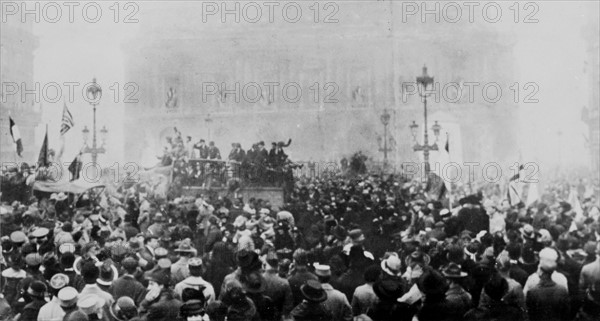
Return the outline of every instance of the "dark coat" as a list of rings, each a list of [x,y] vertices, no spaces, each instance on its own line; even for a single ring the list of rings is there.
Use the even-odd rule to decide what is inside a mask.
[[[21,315],[18,321],[37,321],[38,314],[41,307],[45,305],[46,303],[43,299],[33,298],[33,301],[26,305],[25,306]]]
[[[295,306],[301,303],[303,299],[303,297],[300,291],[300,287],[304,284],[309,280],[318,280],[317,276],[303,268],[304,269],[299,269],[291,276],[288,279],[291,289]]]
[[[332,313],[321,303],[314,303],[303,301],[292,310],[291,316],[294,321],[332,321],[333,319]]]
[[[120,277],[112,283],[109,289],[109,294],[110,292],[117,301],[120,297],[127,296],[133,299],[138,306],[143,300],[147,291],[145,287],[138,281],[132,276],[125,275]]]
[[[535,321],[570,320],[570,298],[567,290],[560,286],[550,279],[542,279],[540,283],[527,292],[526,301],[530,320]]]
[[[466,313],[463,320],[470,321],[487,321],[491,320],[498,321],[517,321],[524,320],[524,316],[519,308],[515,306],[509,305],[499,302],[495,302],[488,305],[475,308]]]

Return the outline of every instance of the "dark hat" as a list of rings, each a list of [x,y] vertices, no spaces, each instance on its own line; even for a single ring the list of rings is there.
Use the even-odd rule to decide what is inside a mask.
[[[204,308],[204,304],[202,301],[198,300],[190,300],[186,302],[180,307],[180,315],[183,317],[187,317],[199,315],[203,315],[205,312]]]
[[[106,286],[110,286],[114,280],[115,281],[118,277],[118,272],[115,266],[109,262],[103,262],[99,267],[99,276],[96,281],[98,284]]]
[[[361,229],[355,229],[348,232],[349,237],[354,241],[361,241],[365,239],[364,235]]]
[[[244,250],[244,249],[237,252],[236,259],[239,267],[245,270],[252,270],[258,268],[262,265],[259,258],[258,254],[252,251]]]
[[[346,230],[343,226],[339,225],[338,225],[333,228],[332,233],[337,239],[344,240],[347,236],[347,232]]]
[[[84,279],[87,283],[94,283],[99,276],[99,268],[92,262],[86,262],[81,269],[81,274]]]
[[[498,274],[494,274],[488,282],[484,285],[484,291],[492,300],[496,301],[500,301],[508,290],[509,286],[507,280],[502,277]]]
[[[272,267],[277,267],[279,262],[279,259],[276,252],[271,251],[267,253],[265,261],[268,264]]]
[[[411,255],[407,256],[405,260],[406,265],[409,266],[413,263],[421,263],[426,266],[430,264],[430,259],[429,255],[425,253],[420,250],[417,250],[413,252],[412,251]]]
[[[297,265],[304,265],[308,264],[308,254],[305,249],[299,248],[293,253],[293,258]]]
[[[254,273],[251,273],[247,276],[246,281],[244,285],[244,290],[249,293],[263,293],[265,290],[265,283],[262,279],[261,275],[257,272],[252,272]]]
[[[468,274],[462,271],[459,265],[455,263],[449,263],[447,267],[442,272],[445,277],[450,279],[466,277]]]
[[[434,296],[438,295],[442,295],[446,293],[448,287],[447,283],[445,279],[438,271],[431,269],[427,269],[421,276],[417,282],[417,285],[420,290],[427,295],[431,295]]]
[[[138,264],[137,260],[132,257],[125,257],[121,263],[121,266],[127,271],[132,270],[137,268]]]
[[[327,298],[327,294],[322,287],[321,283],[315,280],[308,280],[305,284],[301,286],[300,290],[302,295],[304,299],[308,301],[317,303],[324,302]]]
[[[32,282],[27,291],[27,292],[30,296],[39,297],[43,298],[47,289],[45,284],[43,282],[39,281],[35,281],[33,282]]]
[[[385,279],[374,282],[373,290],[377,296],[381,301],[394,301],[398,299],[403,293],[403,289],[401,283],[396,281],[392,279]]]
[[[127,296],[123,296],[118,299],[111,305],[110,310],[111,315],[114,319],[118,321],[125,320],[129,320],[137,316],[138,312],[137,308],[133,299]]]
[[[148,279],[153,281],[161,285],[169,286],[170,282],[170,269],[169,271],[157,270],[152,273],[148,278]]]

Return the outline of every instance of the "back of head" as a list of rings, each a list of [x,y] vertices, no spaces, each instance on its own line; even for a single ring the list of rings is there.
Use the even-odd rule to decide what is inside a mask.
[[[485,285],[484,288],[485,293],[493,300],[497,302],[501,301],[503,297],[508,290],[508,282],[503,277],[496,273],[490,279]]]

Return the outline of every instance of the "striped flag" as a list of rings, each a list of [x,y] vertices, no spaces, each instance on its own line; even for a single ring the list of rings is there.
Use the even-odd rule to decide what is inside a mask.
[[[38,161],[38,166],[41,167],[48,167],[50,163],[49,158],[48,136],[48,131],[46,126],[46,131],[43,143],[39,154]]]
[[[79,179],[82,167],[81,156],[80,158],[81,154],[80,152],[75,158],[69,166],[68,169],[71,174],[72,174],[72,178],[71,181],[73,181]]]
[[[62,118],[61,125],[60,134],[63,135],[73,127],[74,125],[72,114],[71,114],[66,105],[66,103],[64,103],[63,113]]]
[[[510,205],[515,205],[524,201],[521,196],[523,192],[523,185],[520,180],[521,174],[524,169],[524,165],[519,165],[518,172],[509,179],[507,191],[507,198]]]
[[[16,152],[19,157],[23,157],[22,156],[23,147],[19,129],[13,119],[9,116],[10,132],[12,138],[14,143],[16,144]]]

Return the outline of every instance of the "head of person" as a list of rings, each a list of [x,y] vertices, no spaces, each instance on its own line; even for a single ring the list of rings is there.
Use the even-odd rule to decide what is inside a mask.
[[[144,242],[145,245],[153,249],[155,249],[159,247],[160,245],[158,236],[154,235],[149,235],[145,237]]]

